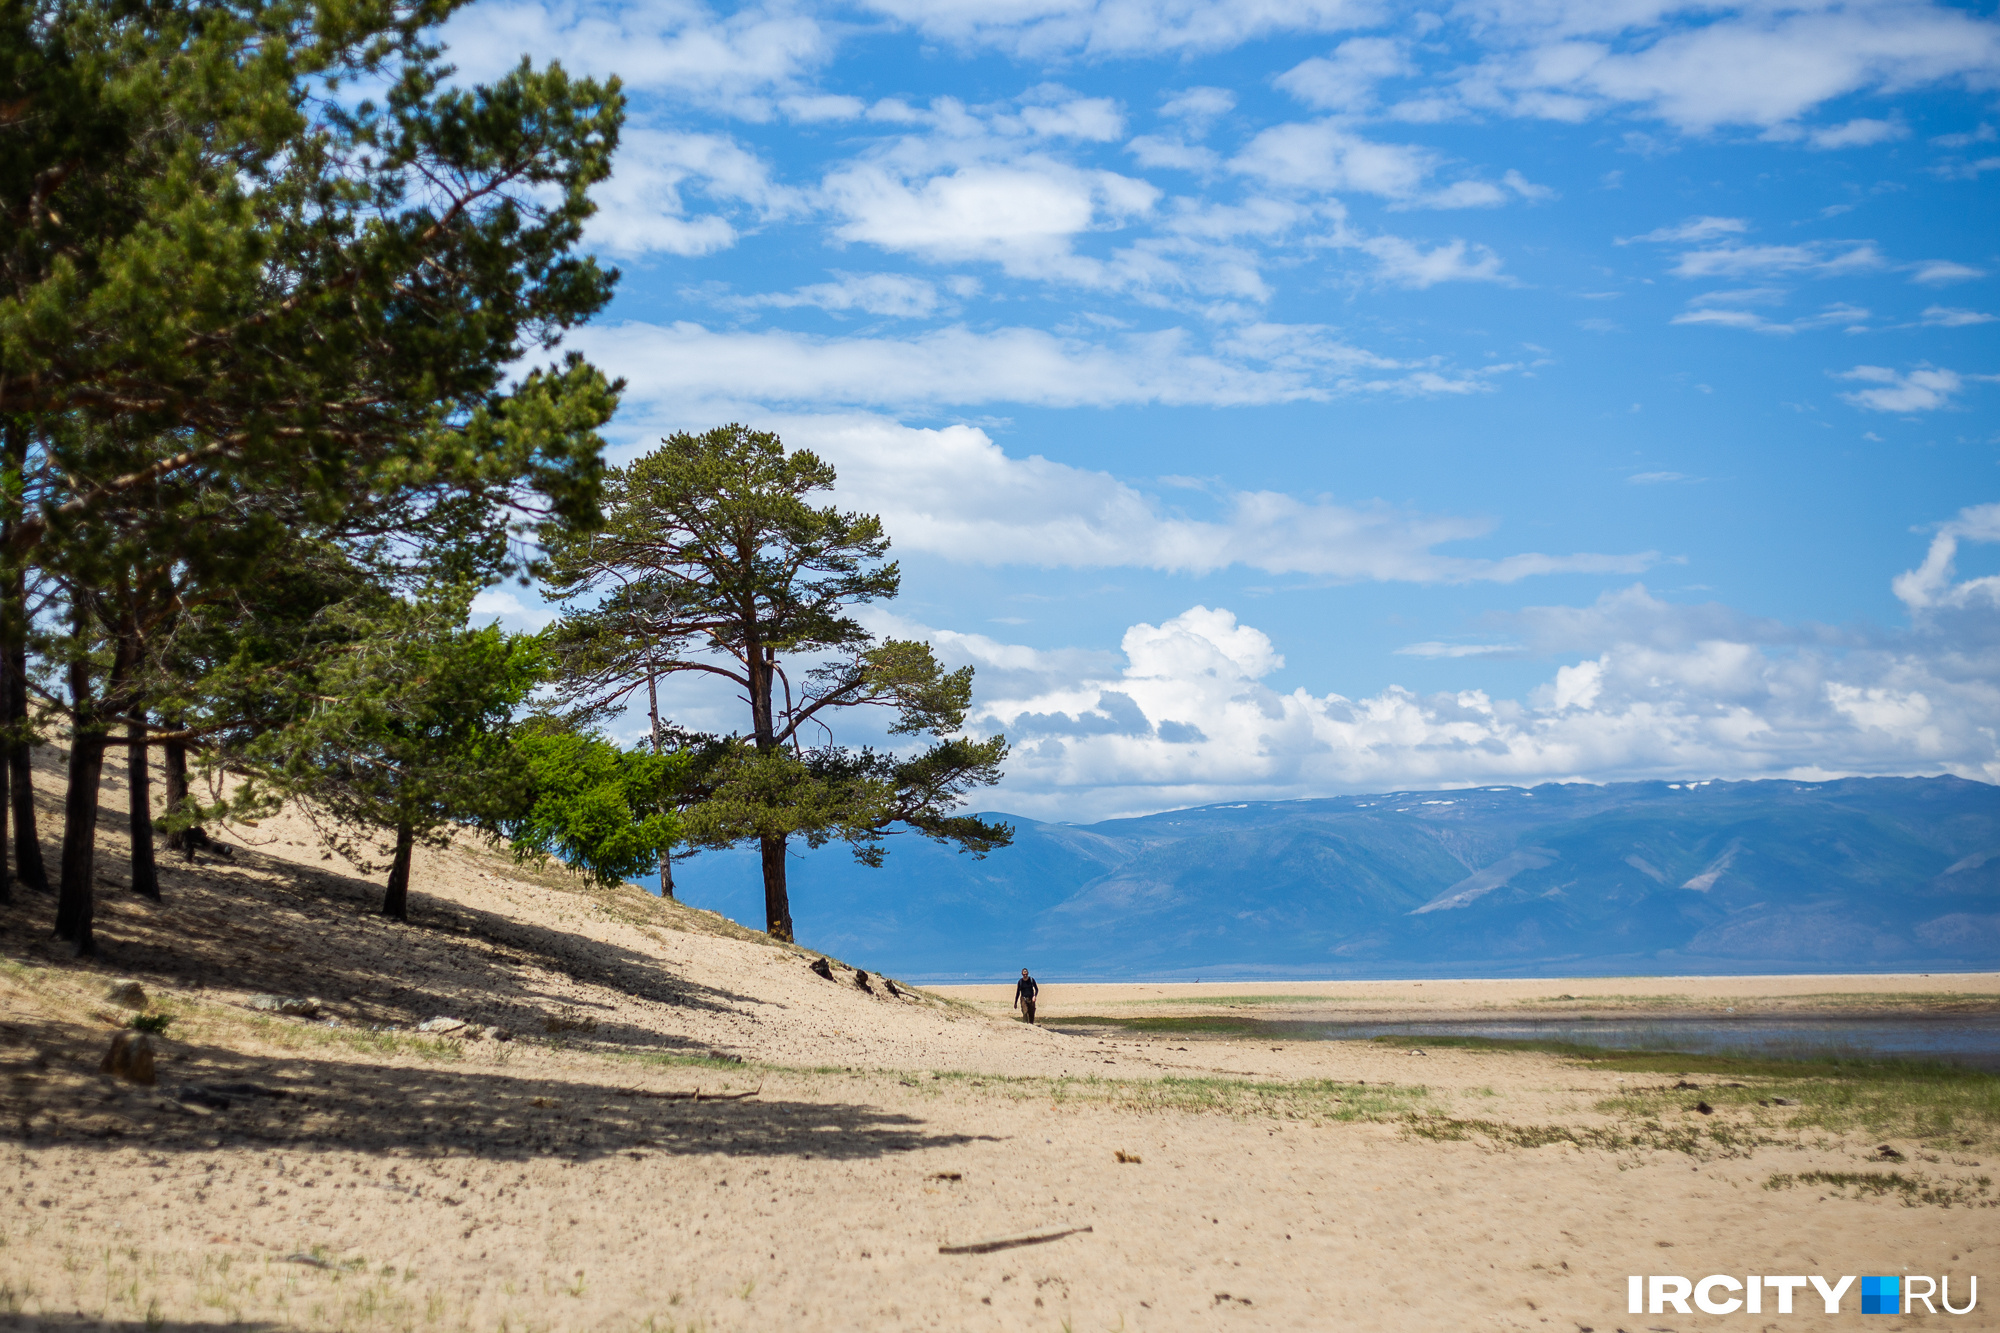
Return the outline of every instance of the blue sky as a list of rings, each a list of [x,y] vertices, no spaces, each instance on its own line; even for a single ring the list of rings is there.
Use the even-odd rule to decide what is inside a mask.
[[[569,342],[630,384],[612,436],[621,461],[667,432],[745,420],[836,462],[843,503],[883,514],[905,571],[905,595],[868,621],[978,667],[978,728],[1014,739],[1008,779],[982,806],[1073,820],[1213,801],[1490,782],[1948,772],[2000,782],[2000,23],[1989,8],[1906,3],[1752,5],[1500,0],[1428,7],[1262,0],[943,0],[729,8],[478,0],[447,31],[464,73],[487,76],[527,55],[626,81],[633,114],[589,241],[625,272],[613,309]],[[692,683],[670,702],[689,725],[740,729],[735,702]],[[484,606],[523,626],[548,614],[523,589],[488,593]]]

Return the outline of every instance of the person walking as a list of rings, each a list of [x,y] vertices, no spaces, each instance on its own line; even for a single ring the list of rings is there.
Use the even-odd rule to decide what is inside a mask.
[[[1036,1020],[1036,999],[1039,988],[1036,982],[1029,973],[1028,969],[1024,967],[1016,989],[1014,1006],[1022,1012],[1026,1021],[1033,1025]]]

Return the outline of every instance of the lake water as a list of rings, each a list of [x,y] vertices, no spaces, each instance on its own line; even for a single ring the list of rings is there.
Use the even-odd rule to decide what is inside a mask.
[[[1464,1036],[1503,1040],[1561,1041],[1607,1047],[1737,1055],[1852,1055],[1945,1060],[2000,1073],[2000,1012],[1963,1015],[1918,1015],[1883,1017],[1785,1016],[1745,1016],[1741,1018],[1511,1019],[1381,1023],[1286,1020],[1267,1022],[1269,1034],[1300,1040],[1358,1040],[1376,1037]]]

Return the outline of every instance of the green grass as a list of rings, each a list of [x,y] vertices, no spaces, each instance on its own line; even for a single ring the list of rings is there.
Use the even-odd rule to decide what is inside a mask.
[[[1045,1017],[1042,1025],[1059,1030],[1068,1027],[1108,1027],[1141,1033],[1239,1035],[1267,1032],[1269,1028],[1265,1020],[1216,1015],[1115,1017],[1094,1015]]]
[[[1134,1001],[1130,1003],[1147,1005],[1218,1006],[1247,1006],[1293,1004],[1313,1005],[1358,1003],[1374,997],[1354,997],[1311,995],[1228,995],[1212,997],[1172,997]]]
[[[1765,1181],[1764,1190],[1775,1191],[1801,1187],[1823,1189],[1840,1198],[1899,1197],[1907,1207],[1927,1205],[1949,1208],[1955,1206],[1990,1208],[2000,1205],[2000,1199],[1993,1198],[1991,1176],[1964,1177],[1952,1182],[1936,1182],[1918,1172],[1835,1172],[1813,1171],[1795,1174],[1778,1172]]]
[[[1127,1079],[1090,1077],[1011,1077],[940,1071],[929,1087],[942,1088],[957,1083],[977,1084],[1018,1100],[1045,1100],[1053,1106],[1093,1104],[1134,1111],[1222,1114],[1320,1122],[1385,1121],[1403,1118],[1432,1095],[1422,1085],[1369,1084],[1331,1080],[1270,1081],[1228,1077],[1170,1077],[1158,1079]]]

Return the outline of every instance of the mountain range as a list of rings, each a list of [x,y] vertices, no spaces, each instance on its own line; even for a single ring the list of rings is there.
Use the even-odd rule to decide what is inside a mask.
[[[2000,787],[1952,777],[1535,785],[1215,805],[1077,826],[1001,815],[1015,827],[1014,845],[977,860],[914,837],[896,838],[885,868],[867,869],[836,845],[796,857],[789,878],[799,941],[862,966],[917,981],[1000,979],[1028,965],[1043,979],[1296,978],[1967,970],[2000,969]],[[761,926],[762,897],[754,851],[696,856],[677,870],[677,891],[685,901]]]

